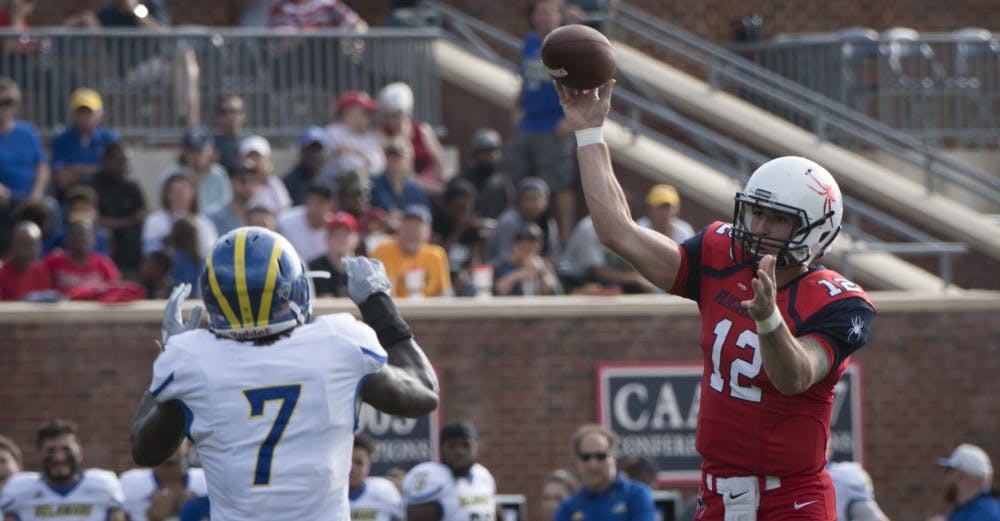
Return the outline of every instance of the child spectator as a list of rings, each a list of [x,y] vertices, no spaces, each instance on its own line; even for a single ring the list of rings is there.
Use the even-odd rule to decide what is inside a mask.
[[[44,259],[44,263],[51,276],[52,286],[65,296],[72,298],[74,295],[96,291],[102,291],[121,278],[117,268],[109,257],[94,251],[94,233],[93,222],[87,219],[75,219],[68,224],[66,238],[66,248],[53,251]]]
[[[195,298],[201,298],[199,278],[204,262],[204,256],[200,247],[199,232],[197,223],[191,216],[180,218],[173,223],[166,242],[169,246],[171,255],[171,277],[173,285],[185,283],[191,284],[192,289],[191,296]]]
[[[562,293],[560,284],[551,263],[540,255],[544,234],[537,224],[528,222],[522,224],[515,236],[508,257],[496,266],[494,272],[494,295],[550,295]]]
[[[161,193],[161,209],[152,213],[146,218],[142,232],[143,253],[147,253],[165,248],[164,240],[170,232],[173,222],[184,217],[193,217],[199,229],[199,236],[202,252],[208,252],[217,238],[215,227],[210,220],[199,214],[197,197],[193,181],[184,174],[179,173],[169,177],[163,185]]]
[[[51,289],[51,279],[45,266],[38,258],[41,248],[41,231],[37,225],[30,221],[21,221],[13,228],[10,251],[0,264],[0,300],[9,301],[20,300],[33,292]]]
[[[139,283],[146,289],[146,298],[151,299],[166,299],[170,294],[173,286],[171,278],[171,273],[173,268],[171,258],[165,251],[159,250],[151,252],[144,256],[139,271]]]

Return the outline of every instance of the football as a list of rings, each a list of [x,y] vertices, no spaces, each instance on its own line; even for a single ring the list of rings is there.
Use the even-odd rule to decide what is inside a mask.
[[[600,32],[588,26],[576,24],[560,26],[545,37],[541,47],[541,58],[546,70],[553,78],[574,89],[584,90],[596,88],[606,82],[614,76],[616,66],[614,52],[608,39]]]

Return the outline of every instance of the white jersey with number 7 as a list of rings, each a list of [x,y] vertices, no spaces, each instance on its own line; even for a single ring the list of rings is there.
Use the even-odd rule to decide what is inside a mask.
[[[207,477],[212,521],[247,520],[349,520],[348,483],[360,385],[365,376],[379,371],[388,358],[372,329],[348,314],[322,315],[268,346],[214,337],[208,330],[195,330],[172,337],[155,363],[150,391],[159,401],[180,400],[187,420],[186,431],[194,443]]]

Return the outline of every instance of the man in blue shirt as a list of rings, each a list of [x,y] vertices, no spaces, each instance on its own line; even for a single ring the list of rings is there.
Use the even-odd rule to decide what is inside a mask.
[[[51,168],[53,173],[57,199],[63,204],[66,191],[77,184],[87,183],[99,167],[106,145],[119,140],[118,134],[100,126],[103,115],[103,101],[99,93],[90,88],[78,88],[70,96],[69,105],[72,112],[70,126],[64,131],[53,138]]]
[[[44,150],[37,130],[30,122],[14,119],[21,100],[21,92],[15,81],[0,77],[0,254],[5,250],[9,232],[13,229],[15,211],[22,202],[30,200],[41,200],[48,183],[49,173]]]
[[[983,449],[971,444],[960,444],[948,458],[939,458],[938,464],[946,468],[945,480],[947,486],[945,498],[954,507],[947,515],[947,521],[1000,521],[1000,500],[992,494],[991,488],[993,473],[993,468],[989,457]]]
[[[598,424],[587,424],[580,427],[573,436],[572,444],[576,459],[575,466],[583,487],[563,502],[556,513],[554,521],[654,521],[656,517],[655,505],[650,488],[644,484],[626,479],[617,474],[616,463],[617,435]]]
[[[519,121],[516,132],[509,143],[508,170],[515,182],[527,177],[539,177],[545,180],[552,191],[555,213],[561,241],[567,241],[576,222],[576,189],[578,177],[574,157],[574,139],[570,132],[552,80],[541,59],[541,47],[545,37],[562,24],[562,2],[558,0],[532,0],[528,7],[529,24],[533,30],[524,40],[518,71],[522,81],[519,103]]]

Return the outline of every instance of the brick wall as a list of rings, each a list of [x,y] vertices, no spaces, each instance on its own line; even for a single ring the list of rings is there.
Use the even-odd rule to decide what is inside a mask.
[[[474,421],[481,433],[481,460],[495,473],[502,493],[526,493],[534,513],[542,477],[552,468],[571,465],[566,441],[577,425],[594,420],[594,366],[600,361],[673,361],[698,359],[696,345],[700,322],[695,307],[677,300],[636,297],[614,300],[574,299],[520,301],[518,307],[500,302],[455,306],[438,303],[401,305],[439,373],[442,385],[443,420],[462,418]],[[1000,370],[1000,328],[994,319],[1000,306],[1000,295],[963,299],[876,294],[880,312],[869,345],[855,357],[862,365],[865,456],[881,504],[892,519],[921,519],[940,509],[940,472],[933,464],[935,456],[946,455],[958,442],[980,443],[996,459],[1000,453],[1000,401],[996,400]],[[63,306],[40,313],[36,307],[0,306],[0,432],[10,435],[24,447],[29,468],[36,468],[38,456],[33,447],[34,428],[54,415],[74,418],[81,424],[87,464],[121,471],[131,466],[127,450],[127,426],[137,400],[147,386],[156,349],[151,341],[159,335],[158,302],[108,310],[86,305]],[[342,301],[323,303],[322,311],[348,309]]]

